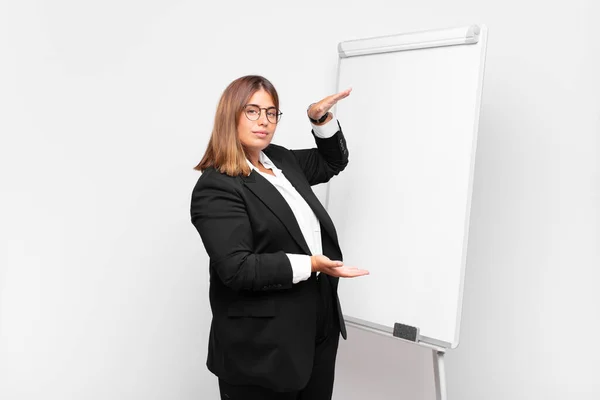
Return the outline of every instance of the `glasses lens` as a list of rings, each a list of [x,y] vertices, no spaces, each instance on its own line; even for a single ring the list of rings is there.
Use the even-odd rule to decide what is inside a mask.
[[[276,108],[270,108],[266,110],[267,119],[272,123],[277,123],[281,114],[279,112]]]
[[[254,121],[258,119],[260,115],[260,108],[256,106],[250,105],[249,105],[245,107],[245,114],[248,119]]]

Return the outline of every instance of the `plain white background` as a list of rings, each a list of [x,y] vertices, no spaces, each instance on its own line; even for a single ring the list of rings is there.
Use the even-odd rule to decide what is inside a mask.
[[[284,115],[275,142],[291,147],[312,146],[305,107],[334,91],[338,41],[410,31],[484,23],[490,28],[481,118],[460,347],[447,354],[449,399],[599,399],[596,337],[600,337],[600,293],[596,290],[600,275],[600,86],[599,5],[590,0],[551,3],[543,1],[387,1],[223,2],[108,0],[104,2],[3,0],[0,6],[0,398],[14,400],[49,399],[216,399],[216,380],[204,367],[210,314],[207,297],[207,259],[197,233],[189,221],[189,195],[198,175],[192,168],[204,152],[218,96],[230,81],[249,72],[267,76],[279,90]],[[434,397],[430,351],[351,329],[349,341],[341,343],[335,399],[370,398],[430,399]],[[386,132],[365,132],[384,145]]]

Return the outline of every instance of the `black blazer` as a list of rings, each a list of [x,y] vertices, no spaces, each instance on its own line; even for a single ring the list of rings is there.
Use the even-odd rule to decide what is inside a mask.
[[[207,366],[217,376],[232,384],[260,385],[278,391],[292,391],[301,389],[307,384],[312,370],[316,330],[316,308],[319,295],[315,273],[307,280],[292,285],[292,269],[286,253],[311,254],[291,209],[275,187],[254,170],[249,176],[230,177],[210,167],[200,177],[192,193],[191,218],[201,237],[210,259],[210,283],[209,296],[213,317],[210,333]],[[272,144],[263,151],[282,172],[312,209],[320,222],[323,254],[334,260],[341,260],[342,256],[333,222],[312,190],[311,185],[324,183],[344,169],[348,161],[348,151],[341,129],[333,137],[325,139],[315,137],[317,148],[302,150],[291,150]],[[322,274],[331,284],[342,336],[346,339],[346,331],[337,295],[338,279]]]

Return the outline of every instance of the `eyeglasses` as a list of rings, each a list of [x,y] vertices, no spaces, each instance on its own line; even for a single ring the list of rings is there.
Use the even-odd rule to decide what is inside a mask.
[[[260,118],[262,110],[265,110],[267,120],[271,123],[275,124],[279,122],[281,118],[282,113],[276,107],[262,108],[257,105],[251,104],[247,104],[244,108],[244,112],[247,118],[252,121],[256,121]]]

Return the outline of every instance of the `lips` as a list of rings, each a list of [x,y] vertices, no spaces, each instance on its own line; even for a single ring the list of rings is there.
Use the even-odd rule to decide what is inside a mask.
[[[260,137],[266,137],[268,134],[268,132],[264,131],[253,131],[254,134]]]

